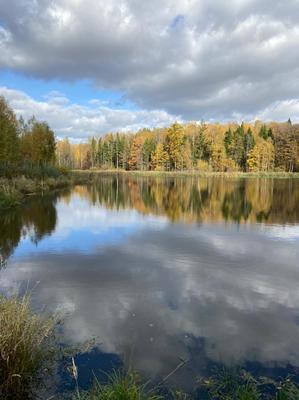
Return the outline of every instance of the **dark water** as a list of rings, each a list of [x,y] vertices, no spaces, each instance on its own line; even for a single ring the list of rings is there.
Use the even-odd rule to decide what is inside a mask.
[[[134,367],[147,378],[158,379],[165,376],[179,364],[181,359],[188,360],[186,366],[173,375],[169,383],[191,391],[198,376],[209,374],[215,365],[241,365],[259,373],[281,375],[291,372],[298,375],[299,359],[299,179],[245,179],[241,180],[218,178],[207,179],[183,178],[169,179],[104,177],[95,185],[74,187],[71,191],[29,201],[20,209],[0,216],[0,246],[3,264],[0,274],[0,289],[9,293],[21,292],[28,287],[33,289],[33,302],[36,308],[57,312],[64,316],[63,334],[68,344],[81,345],[93,338],[95,342],[92,350],[77,357],[80,384],[85,387],[91,378],[92,372],[108,371],[123,364]],[[66,378],[66,373],[61,370],[62,377]]]

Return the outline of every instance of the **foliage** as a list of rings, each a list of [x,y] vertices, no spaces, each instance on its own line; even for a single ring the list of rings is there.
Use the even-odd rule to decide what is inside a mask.
[[[50,353],[49,342],[49,338],[53,330],[54,324],[52,319],[44,319],[43,317],[33,314],[30,308],[30,300],[28,296],[19,299],[16,297],[8,298],[0,296],[0,324],[1,328],[0,335],[0,394],[2,399],[25,399],[29,393],[34,379]]]
[[[176,171],[198,169],[220,172],[242,171],[261,172],[276,170],[280,171],[291,172],[299,170],[299,126],[291,122],[262,124],[258,121],[254,124],[219,124],[191,123],[183,125],[176,123],[167,128],[143,129],[134,134],[128,133],[110,133],[101,138],[91,137],[87,143],[72,143],[66,138],[56,143],[54,133],[46,122],[40,122],[33,117],[26,123],[22,118],[18,121],[13,111],[4,98],[0,96],[0,176],[12,177],[22,175],[41,178],[52,175],[45,169],[53,168],[57,162],[59,167],[77,169],[89,169],[93,168],[108,169],[141,170],[157,170]]]
[[[168,153],[165,151],[164,146],[162,143],[158,143],[154,152],[153,151],[152,160],[152,166],[154,170],[159,171],[166,169],[167,164],[169,160]]]
[[[7,164],[14,163],[18,161],[19,154],[18,127],[18,123],[15,115],[13,111],[9,106],[5,98],[1,96],[0,99],[0,163]]]
[[[21,131],[20,140],[20,152],[23,162],[34,165],[42,165],[54,163],[55,159],[55,150],[56,146],[54,133],[46,122],[38,122],[33,118],[25,125]]]
[[[38,122],[35,118],[31,118],[26,124],[22,118],[18,121],[13,111],[3,97],[0,97],[0,175],[11,178],[17,176],[23,175],[27,177],[31,177],[42,178],[46,176],[58,176],[57,170],[54,169],[56,144],[54,133],[50,128],[46,122]]]
[[[271,140],[267,140],[259,141],[255,147],[248,153],[247,164],[249,171],[254,172],[265,171],[269,171],[273,170],[274,160],[274,148]]]
[[[213,124],[195,123],[183,125],[176,123],[167,128],[143,129],[134,134],[110,133],[97,139],[93,138],[87,143],[71,144],[65,139],[57,144],[57,159],[59,165],[77,169],[92,168],[107,170],[117,169],[137,171],[153,170],[158,171],[179,171],[196,169],[203,171],[228,172],[240,171],[247,172],[255,172],[280,171],[291,172],[299,170],[299,125],[271,123],[266,125],[257,122],[253,124]]]

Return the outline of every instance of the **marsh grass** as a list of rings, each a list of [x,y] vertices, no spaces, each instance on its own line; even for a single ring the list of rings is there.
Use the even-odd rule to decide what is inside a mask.
[[[210,400],[294,400],[299,400],[299,387],[292,381],[290,377],[278,382],[270,378],[264,377],[259,377],[255,379],[249,372],[242,370],[222,369],[224,370],[219,371],[213,376],[200,382],[200,386],[207,388]]]
[[[214,400],[258,400],[262,397],[258,388],[258,382],[254,380],[252,376],[246,372],[241,372],[227,369],[219,370],[216,375],[202,382],[203,386],[205,386],[209,394],[209,397]]]
[[[29,397],[38,374],[45,363],[50,357],[50,338],[54,328],[54,319],[47,319],[33,313],[30,307],[30,299],[27,295],[21,298],[14,297],[8,298],[0,295],[0,397],[2,399],[25,399]]]
[[[122,371],[114,371],[108,375],[108,379],[106,384],[102,384],[95,378],[94,384],[90,391],[76,394],[74,400],[160,400],[164,399],[160,395],[156,394],[154,390],[149,390],[146,384],[142,384],[136,372],[130,371],[126,372]]]

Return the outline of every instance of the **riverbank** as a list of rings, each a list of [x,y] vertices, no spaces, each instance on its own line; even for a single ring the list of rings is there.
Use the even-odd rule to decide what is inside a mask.
[[[72,170],[71,172],[73,176],[112,175],[112,174],[132,176],[159,177],[215,177],[238,178],[278,178],[282,179],[291,178],[299,178],[299,172],[231,172],[207,172],[194,170],[178,171],[145,171],[139,170],[133,171],[129,171],[121,169],[102,170],[94,169],[87,170]]]
[[[243,178],[252,178],[299,179],[299,173],[271,172],[264,173],[226,172],[202,172],[193,170],[187,171],[128,171],[119,169],[103,170],[89,169],[91,170],[73,170],[69,172],[58,173],[54,176],[46,177],[42,178],[39,176],[34,177],[34,175],[29,177],[24,176],[4,177],[0,177],[0,210],[7,210],[16,207],[24,202],[28,196],[44,194],[70,187],[75,184],[84,184],[90,182],[98,177],[110,175],[141,177],[159,177],[163,178],[168,177],[191,177],[206,178],[213,177],[234,178],[238,179]]]
[[[75,184],[82,184],[87,182],[89,178],[87,175],[79,174],[62,173],[64,174],[59,174],[55,177],[48,177],[42,178],[38,177],[34,178],[30,178],[23,176],[10,178],[0,177],[0,211],[17,207],[21,204],[30,196],[47,194],[52,192],[70,187]]]
[[[19,205],[29,196],[48,193],[51,191],[62,189],[67,187],[71,185],[72,181],[69,176],[60,176],[56,178],[34,179],[22,177],[14,178],[10,179],[4,178],[0,178],[0,210],[7,210],[15,207]]]

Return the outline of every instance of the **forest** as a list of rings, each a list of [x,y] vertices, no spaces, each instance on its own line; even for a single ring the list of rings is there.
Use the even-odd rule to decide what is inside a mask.
[[[72,143],[66,138],[57,142],[57,161],[60,166],[73,169],[102,169],[111,170],[115,169],[149,171],[170,171],[195,170],[203,172],[265,172],[269,171],[284,172],[293,172],[299,170],[299,124],[293,124],[290,120],[284,123],[263,123],[259,121],[252,123],[231,124],[193,123],[183,124],[175,123],[168,128],[143,129],[135,133],[110,133],[98,138],[92,137],[85,143]]]
[[[142,129],[135,133],[108,133],[104,136],[92,137],[85,143],[73,143],[67,138],[56,140],[54,132],[46,122],[41,122],[33,117],[28,121],[17,117],[5,98],[0,97],[0,176],[10,177],[11,176],[44,173],[51,175],[54,166],[69,169],[98,169],[111,170],[115,169],[149,171],[170,171],[195,170],[201,172],[265,172],[269,171],[286,172],[299,171],[299,124],[292,124],[290,119],[284,123],[263,123],[259,121],[252,123],[191,123],[183,124],[175,123],[166,128]]]

